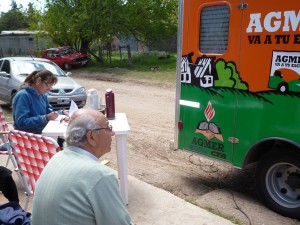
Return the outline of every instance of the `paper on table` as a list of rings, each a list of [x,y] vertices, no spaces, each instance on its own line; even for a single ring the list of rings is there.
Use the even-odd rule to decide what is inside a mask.
[[[53,120],[58,121],[59,121],[64,118],[65,118],[65,115],[60,115],[55,119]]]
[[[69,112],[69,117],[71,117],[73,113],[77,110],[78,110],[78,106],[76,104],[72,99],[71,102]]]

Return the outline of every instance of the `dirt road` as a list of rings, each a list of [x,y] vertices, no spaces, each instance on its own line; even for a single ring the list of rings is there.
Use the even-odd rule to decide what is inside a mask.
[[[162,188],[185,200],[204,208],[211,208],[216,210],[219,214],[231,216],[237,219],[243,224],[262,225],[277,225],[279,224],[300,225],[300,222],[292,219],[281,216],[267,209],[256,199],[251,171],[244,173],[237,169],[233,168],[229,165],[206,159],[188,152],[180,151],[174,151],[172,147],[173,146],[175,119],[175,85],[162,85],[150,83],[117,80],[103,81],[103,74],[85,74],[73,72],[73,77],[88,89],[93,88],[97,88],[104,104],[104,97],[105,89],[112,88],[115,94],[116,112],[126,112],[129,123],[131,129],[128,138],[128,168],[129,174],[152,185]],[[115,152],[111,152],[104,157],[110,161],[108,165],[116,170],[116,156]]]

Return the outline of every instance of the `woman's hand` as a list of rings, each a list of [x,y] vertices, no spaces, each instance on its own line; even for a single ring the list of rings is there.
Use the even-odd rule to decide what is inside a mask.
[[[60,120],[60,123],[64,122],[67,123],[69,122],[70,118],[67,116],[65,117]]]
[[[63,115],[67,115],[68,117],[69,113],[69,110],[63,110]]]
[[[57,118],[59,114],[56,112],[52,112],[47,115],[48,120],[53,120]]]

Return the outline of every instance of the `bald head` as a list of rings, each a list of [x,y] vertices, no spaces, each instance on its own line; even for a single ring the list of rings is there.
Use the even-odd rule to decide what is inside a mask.
[[[68,146],[73,146],[82,148],[86,150],[99,157],[105,153],[110,151],[111,137],[115,134],[109,130],[109,124],[107,118],[100,112],[94,109],[82,108],[73,113],[70,119],[65,135],[65,144],[68,148]]]
[[[82,108],[77,110],[72,114],[72,115],[69,122],[69,125],[75,123],[75,124],[83,120],[87,117],[94,118],[95,122],[98,120],[103,121],[101,120],[107,121],[107,118],[100,112],[96,110],[88,108]]]

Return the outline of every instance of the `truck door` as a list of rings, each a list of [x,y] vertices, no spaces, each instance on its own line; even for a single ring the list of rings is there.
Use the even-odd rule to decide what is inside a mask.
[[[241,24],[243,12],[243,1],[239,0],[224,1],[210,0],[186,0],[180,3],[183,9],[180,14],[182,23],[182,27],[179,38],[181,44],[179,53],[181,57],[177,67],[177,87],[176,106],[176,121],[178,125],[177,134],[177,139],[178,148],[188,150],[232,163],[233,159],[233,143],[235,143],[235,118],[237,102],[236,88],[245,88],[245,84],[239,76],[240,41],[241,35]]]
[[[299,32],[300,18],[299,2],[292,1],[288,2],[280,0],[268,0],[263,3],[257,1],[247,0],[247,7],[243,12],[243,16],[241,28],[241,44],[242,48],[239,51],[241,55],[239,62],[239,75],[243,78],[243,82],[247,84],[247,89],[238,95],[236,118],[236,124],[234,137],[238,144],[234,145],[234,165],[238,167],[243,167],[244,159],[254,155],[251,150],[257,149],[259,144],[277,137],[288,140],[295,143],[299,142],[299,137],[298,133],[300,121],[298,107],[299,103],[300,83],[299,79],[300,75],[300,36]],[[261,154],[266,152],[272,148],[262,147]]]

